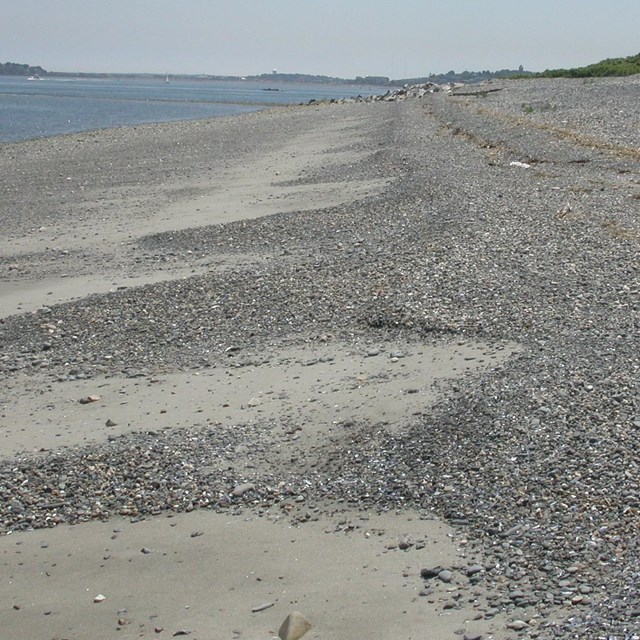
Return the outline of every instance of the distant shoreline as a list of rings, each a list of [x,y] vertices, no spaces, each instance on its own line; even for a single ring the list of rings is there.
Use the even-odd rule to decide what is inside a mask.
[[[346,79],[327,76],[302,74],[263,74],[251,76],[169,73],[130,73],[108,72],[63,72],[41,70],[38,74],[41,78],[77,78],[100,79],[149,79],[164,80],[168,78],[172,80],[197,81],[240,81],[274,83],[353,85],[367,85],[380,86],[389,85],[399,82],[391,80],[387,77],[376,77],[368,76]],[[3,74],[0,68],[0,77],[24,77],[36,75],[35,73],[13,74]]]

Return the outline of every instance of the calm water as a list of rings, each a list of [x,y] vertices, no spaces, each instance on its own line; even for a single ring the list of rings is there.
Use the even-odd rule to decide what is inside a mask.
[[[370,86],[273,83],[264,82],[195,80],[166,82],[155,79],[85,79],[47,78],[40,80],[29,80],[25,78],[0,77],[0,143],[117,126],[207,118],[255,111],[276,104],[299,104],[314,99],[338,98],[359,95],[383,94],[386,89]]]

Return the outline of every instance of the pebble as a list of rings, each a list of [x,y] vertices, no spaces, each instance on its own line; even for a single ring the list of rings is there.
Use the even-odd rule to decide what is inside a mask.
[[[506,624],[507,628],[518,631],[520,631],[529,627],[529,626],[526,621],[518,620],[514,620],[516,621],[509,622]]]
[[[466,573],[467,577],[471,577],[483,572],[484,572],[484,568],[480,565],[475,564],[477,565],[472,565],[466,568]]]
[[[310,621],[301,613],[297,611],[294,611],[286,617],[281,626],[278,633],[279,640],[298,640],[301,638],[311,629],[312,625]]]
[[[452,581],[453,575],[451,571],[445,569],[445,570],[440,571],[437,576],[437,578],[441,581],[445,583],[449,583]]]
[[[435,567],[433,568],[425,568],[421,569],[420,574],[422,578],[427,579],[435,578],[443,571],[442,567]]]
[[[234,487],[232,494],[235,497],[241,497],[250,491],[255,491],[255,484],[251,483],[244,483]]]

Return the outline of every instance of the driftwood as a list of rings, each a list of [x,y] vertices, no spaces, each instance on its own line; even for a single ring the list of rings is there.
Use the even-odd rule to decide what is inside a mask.
[[[495,88],[491,89],[487,89],[479,91],[469,92],[462,92],[458,93],[454,92],[451,93],[452,96],[467,96],[486,97],[487,94],[503,90],[503,88]]]

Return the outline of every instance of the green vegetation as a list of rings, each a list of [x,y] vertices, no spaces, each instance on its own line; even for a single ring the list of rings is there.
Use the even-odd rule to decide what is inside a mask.
[[[537,111],[542,112],[553,110],[555,106],[548,102],[536,102],[534,103],[522,103],[521,107],[523,112],[526,114],[531,114]]]
[[[541,77],[554,78],[558,77],[581,78],[597,77],[618,76],[624,76],[640,74],[640,54],[623,58],[610,58],[584,67],[567,69],[560,69],[546,70],[540,73],[534,74],[535,77]]]
[[[21,64],[9,62],[4,63],[0,63],[0,75],[9,76],[34,76],[36,75],[43,76],[48,72],[39,66],[30,66],[26,64]]]
[[[534,73],[524,70],[521,66],[518,70],[506,69],[495,71],[484,70],[480,71],[466,71],[458,72],[451,70],[442,74],[431,74],[426,77],[408,78],[397,80],[392,80],[390,84],[397,86],[421,84],[431,82],[437,84],[442,84],[459,82],[467,84],[474,83],[496,78],[529,77]]]

